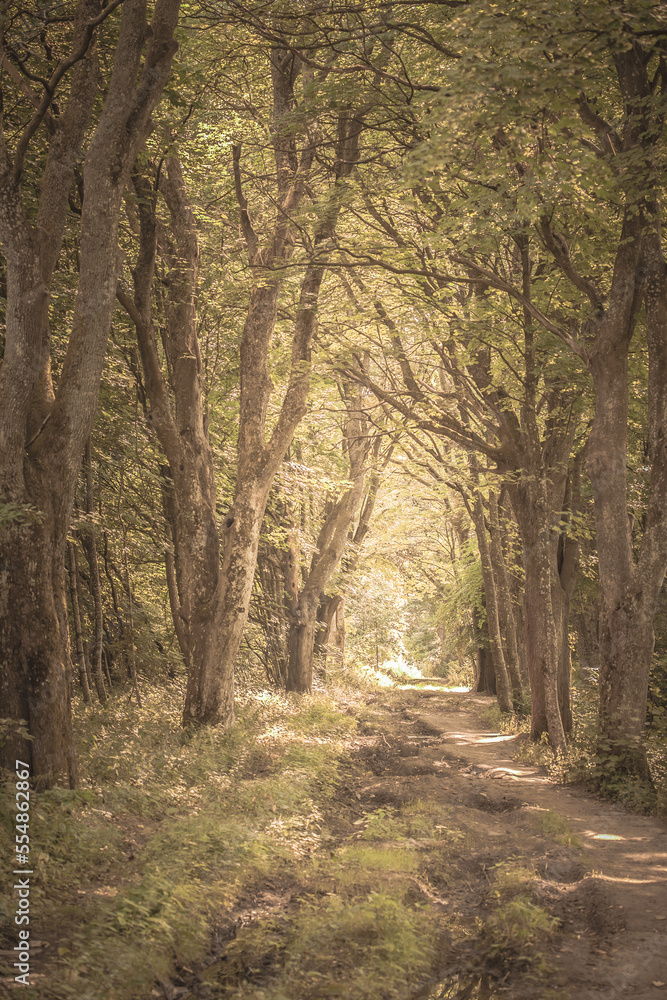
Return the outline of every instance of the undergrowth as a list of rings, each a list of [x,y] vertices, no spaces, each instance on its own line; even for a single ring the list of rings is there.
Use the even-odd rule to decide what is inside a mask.
[[[32,879],[31,903],[42,927],[58,926],[58,974],[47,984],[23,989],[26,998],[133,998],[177,963],[187,963],[206,951],[214,918],[234,905],[244,885],[269,871],[289,872],[319,847],[322,825],[318,804],[330,794],[355,723],[330,697],[292,698],[263,693],[241,700],[237,724],[227,732],[213,730],[182,732],[179,717],[181,691],[165,689],[146,692],[144,709],[117,701],[76,714],[76,726],[80,750],[81,791],[56,789],[33,796],[31,813]],[[13,827],[12,788],[1,799],[3,860],[9,860]],[[12,900],[7,898],[2,915],[10,924]]]
[[[339,689],[336,696],[293,697],[260,691],[240,699],[237,724],[230,730],[181,731],[179,712],[183,693],[175,688],[147,691],[143,709],[117,700],[75,713],[80,753],[81,790],[56,789],[33,795],[31,814],[32,908],[39,917],[34,933],[52,947],[44,978],[22,991],[27,1000],[132,1000],[149,995],[157,979],[168,979],[176,967],[189,967],[207,955],[215,929],[237,911],[254,886],[277,878],[293,888],[298,899],[287,923],[265,918],[244,924],[221,962],[206,974],[231,996],[297,1000],[327,995],[326,982],[339,982],[349,1000],[404,995],[408,981],[429,972],[437,926],[421,905],[407,899],[410,880],[420,861],[406,838],[420,833],[439,838],[435,812],[413,810],[400,820],[378,813],[363,830],[364,837],[335,851],[322,812],[331,801],[357,725],[350,690]],[[0,799],[3,861],[9,860],[13,829],[11,788]],[[376,833],[386,839],[393,821],[398,845],[375,844]],[[5,900],[2,916],[12,926],[12,899]],[[11,976],[10,960],[0,958],[0,976]],[[377,978],[382,970],[382,993],[377,993]]]
[[[521,715],[502,713],[497,704],[491,705],[480,714],[485,725],[507,735],[519,735],[523,737],[513,754],[516,760],[530,765],[544,767],[555,781],[565,784],[581,784],[605,797],[619,801],[633,812],[667,815],[667,714],[655,710],[645,735],[644,744],[651,774],[652,785],[628,772],[615,748],[607,747],[598,732],[598,691],[592,686],[575,686],[572,690],[574,723],[565,752],[553,755],[546,732],[536,743],[530,739],[530,718]],[[627,747],[630,756],[635,748],[633,743]]]

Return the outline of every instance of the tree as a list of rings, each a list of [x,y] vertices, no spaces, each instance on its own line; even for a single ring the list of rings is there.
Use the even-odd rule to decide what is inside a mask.
[[[51,377],[49,297],[81,150],[101,86],[96,35],[100,26],[120,4],[113,3],[102,10],[96,0],[81,0],[75,11],[68,52],[49,73],[40,97],[15,70],[8,72],[22,98],[35,104],[35,110],[11,150],[6,135],[1,145],[0,235],[7,263],[6,341],[0,380],[0,495],[24,513],[20,526],[2,530],[3,577],[0,592],[0,691],[7,716],[27,722],[31,740],[25,740],[16,728],[0,750],[3,764],[13,766],[16,758],[29,762],[37,785],[51,785],[65,773],[76,783],[76,764],[71,729],[66,667],[69,657],[64,588],[64,559],[74,492],[83,450],[92,428],[120,266],[117,232],[121,203],[132,164],[151,130],[151,114],[161,96],[177,46],[173,38],[180,6],[178,0],[157,0],[148,31],[145,0],[124,0],[113,55],[113,68],[81,169],[85,197],[81,211],[79,277],[66,353],[55,388]],[[39,157],[44,146],[37,144],[46,130],[47,136],[40,198],[30,206],[25,165],[33,152]],[[61,112],[55,108],[54,98],[69,74],[70,87]],[[4,40],[5,50],[11,42],[6,26]]]
[[[325,517],[320,529],[309,569],[295,594],[290,611],[290,625],[288,639],[287,690],[310,691],[312,686],[313,665],[319,609],[326,587],[338,566],[349,538],[350,529],[363,497],[365,483],[369,473],[368,460],[374,445],[381,441],[377,431],[374,436],[364,407],[363,393],[360,386],[348,383],[339,386],[346,411],[343,445],[349,464],[348,486],[338,499],[330,501],[325,508]]]

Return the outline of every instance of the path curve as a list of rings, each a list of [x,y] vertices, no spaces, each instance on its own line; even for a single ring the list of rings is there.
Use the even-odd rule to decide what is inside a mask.
[[[484,728],[478,714],[494,703],[494,699],[474,694],[447,696],[453,711],[431,705],[434,697],[427,685],[419,685],[418,702],[404,714],[413,715],[434,735],[439,734],[438,747],[445,762],[459,762],[480,795],[489,800],[489,807],[519,800],[523,809],[550,810],[565,818],[581,846],[578,852],[581,864],[556,861],[544,875],[573,886],[573,893],[588,885],[587,894],[598,899],[600,934],[592,941],[589,936],[565,932],[557,978],[576,1000],[658,1000],[667,998],[667,825],[663,820],[630,814],[620,805],[605,802],[578,787],[554,785],[540,769],[518,763],[512,757],[519,738],[505,736]],[[571,969],[577,969],[575,982]]]

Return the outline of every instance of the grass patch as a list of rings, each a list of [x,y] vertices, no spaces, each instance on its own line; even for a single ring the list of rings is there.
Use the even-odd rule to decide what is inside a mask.
[[[530,900],[527,896],[520,894],[497,906],[484,922],[482,928],[483,947],[488,959],[497,963],[504,970],[516,964],[527,966],[541,972],[546,971],[543,955],[540,950],[539,945],[546,942],[558,930],[559,922],[544,909]]]
[[[558,843],[568,847],[582,847],[581,842],[572,831],[566,819],[554,811],[532,808],[528,815],[531,826],[537,831],[547,836]]]
[[[429,972],[435,953],[435,938],[432,918],[424,908],[408,905],[390,891],[375,891],[360,899],[347,900],[337,895],[305,902],[297,918],[292,924],[281,946],[281,974],[260,991],[240,990],[233,996],[272,1000],[307,1000],[343,995],[348,1000],[372,1000],[405,996],[408,988]]]

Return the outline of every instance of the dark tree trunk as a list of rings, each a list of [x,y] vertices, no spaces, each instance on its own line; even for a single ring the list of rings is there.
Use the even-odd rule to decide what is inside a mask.
[[[26,720],[33,740],[11,736],[0,750],[0,763],[13,768],[16,757],[29,763],[37,786],[50,786],[65,773],[74,784],[76,771],[66,674],[69,652],[67,631],[63,626],[65,553],[68,527],[83,450],[93,424],[112,313],[119,258],[117,231],[121,203],[131,166],[152,127],[150,117],[165,84],[176,47],[173,37],[179,10],[178,0],[156,0],[149,33],[146,29],[146,0],[124,0],[113,66],[98,124],[91,138],[83,168],[86,195],[81,216],[80,269],[70,337],[55,394],[50,379],[49,291],[67,217],[69,192],[99,84],[91,21],[100,15],[99,3],[82,0],[77,9],[74,50],[89,53],[74,63],[70,95],[50,141],[35,226],[28,217],[22,205],[21,175],[33,134],[48,109],[38,113],[19,140],[11,161],[6,146],[1,149],[0,234],[7,263],[6,349],[0,374],[0,493],[18,506],[31,505],[39,510],[39,518],[17,530],[0,532],[3,568],[0,583],[0,659],[5,666],[0,677],[0,697],[7,717]]]
[[[472,513],[478,544],[482,569],[490,647],[495,676],[497,697],[501,711],[508,713],[512,712],[512,690],[505,660],[499,621],[496,588],[481,497],[477,495]]]
[[[496,695],[497,691],[494,667],[488,640],[488,633],[480,622],[480,616],[475,606],[472,610],[473,631],[476,645],[474,657],[475,677],[473,689],[476,693]]]
[[[90,590],[93,603],[93,624],[94,628],[92,669],[96,690],[100,704],[104,705],[107,699],[102,664],[104,632],[104,615],[96,536],[93,522],[94,506],[92,452],[90,438],[85,447],[86,511],[88,521],[81,537],[89,567]]]
[[[556,628],[552,595],[556,548],[551,536],[552,506],[548,503],[546,485],[538,482],[534,486],[518,489],[514,506],[522,535],[525,578],[524,603],[524,622],[531,694],[531,737],[536,740],[547,731],[552,747],[557,751],[565,748],[565,732],[559,706],[558,689],[559,665],[561,647]]]
[[[68,542],[68,553],[70,596],[72,611],[72,617],[75,639],[76,660],[80,686],[84,702],[89,703],[91,699],[83,637],[83,633],[79,600],[78,562],[75,543]]]
[[[517,643],[517,636],[509,582],[503,549],[500,528],[497,496],[492,490],[489,497],[490,543],[490,554],[496,591],[499,619],[507,668],[511,683],[513,707],[515,711],[523,710],[524,694]]]

